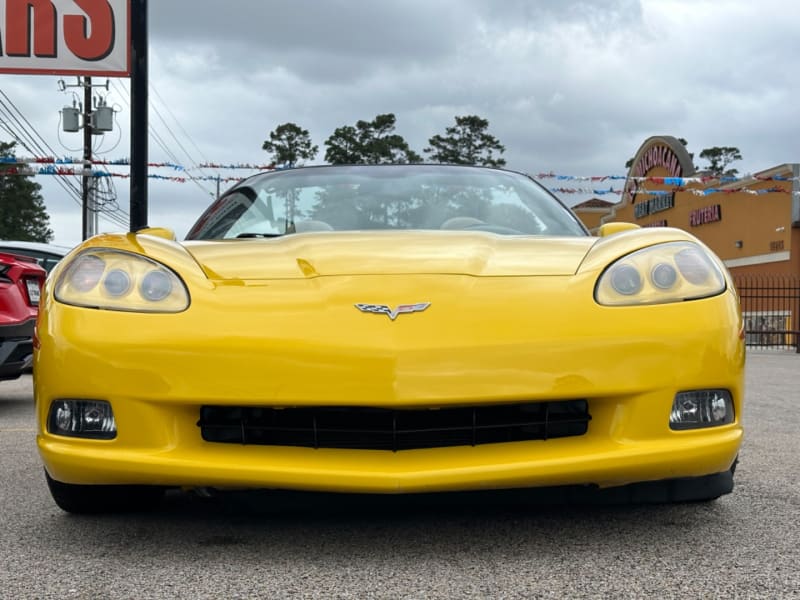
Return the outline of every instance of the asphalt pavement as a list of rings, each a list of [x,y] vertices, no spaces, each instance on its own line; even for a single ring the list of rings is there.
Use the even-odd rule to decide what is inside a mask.
[[[800,354],[754,351],[748,354],[744,444],[733,493],[711,503],[664,505],[552,505],[529,502],[524,494],[462,495],[430,500],[393,497],[377,501],[345,496],[252,492],[207,499],[187,494],[171,494],[160,511],[150,514],[77,517],[61,512],[50,499],[35,446],[31,377],[0,383],[0,599],[289,598],[800,598]]]

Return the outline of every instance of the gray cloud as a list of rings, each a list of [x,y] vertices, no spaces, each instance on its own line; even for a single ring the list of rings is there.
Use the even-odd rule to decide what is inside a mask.
[[[167,52],[188,42],[194,44],[206,40],[227,63],[246,67],[256,72],[269,71],[277,65],[291,71],[304,81],[355,81],[379,67],[390,66],[398,67],[444,60],[454,52],[461,33],[474,27],[473,16],[460,8],[460,3],[454,0],[433,3],[416,0],[390,3],[361,0],[304,0],[292,2],[266,2],[241,0],[231,3],[234,10],[219,10],[215,4],[178,1],[158,3],[151,15],[152,39],[157,48],[162,47]]]
[[[152,161],[168,161],[171,154],[188,167],[198,162],[263,163],[269,159],[260,146],[274,127],[290,120],[309,130],[324,157],[324,141],[336,127],[392,111],[397,117],[397,131],[419,152],[458,115],[477,114],[489,120],[490,130],[505,146],[509,168],[535,173],[549,171],[575,175],[623,174],[625,162],[648,136],[662,133],[686,138],[693,153],[714,145],[737,145],[745,159],[736,165],[744,173],[798,160],[796,143],[800,130],[796,106],[800,85],[789,69],[793,57],[800,55],[800,40],[795,31],[800,5],[771,0],[754,4],[748,0],[563,0],[443,0],[433,1],[301,0],[291,2],[232,0],[222,6],[186,0],[150,1],[151,126],[164,144],[149,142]],[[56,92],[55,78],[4,76],[0,83],[57,149],[81,144],[76,134],[58,134],[58,108],[71,99]],[[174,227],[181,236],[215,191],[213,181],[199,184],[151,181],[151,222]],[[46,183],[45,197],[59,242],[76,242],[75,205],[60,189]],[[122,139],[113,155],[128,155],[129,110],[116,82],[108,99],[118,105]],[[116,181],[122,207],[127,207],[127,180]],[[245,175],[245,171],[224,171],[221,176]],[[568,204],[586,197],[564,196]],[[190,171],[213,176],[214,170]]]

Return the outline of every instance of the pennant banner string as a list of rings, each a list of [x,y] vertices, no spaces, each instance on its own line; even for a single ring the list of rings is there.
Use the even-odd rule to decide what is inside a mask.
[[[110,172],[103,170],[93,170],[87,173],[84,169],[48,164],[35,168],[30,166],[17,164],[1,170],[0,174],[29,176],[42,175],[79,176],[129,178],[129,173]],[[654,190],[638,189],[635,193],[639,195],[664,196],[680,192],[685,192],[697,196],[707,196],[713,194],[726,194],[743,193],[751,195],[762,195],[772,193],[780,193],[800,195],[800,191],[792,192],[779,187],[773,187],[761,189],[751,189],[747,187],[694,189],[675,186],[669,190]],[[148,178],[183,183],[190,181],[216,181],[228,183],[241,181],[242,177],[197,176],[193,177],[161,175],[149,172]],[[599,196],[612,194],[621,195],[625,190],[612,188],[605,189],[556,187],[549,188],[551,192],[559,194],[590,194]]]
[[[733,176],[660,177],[629,177],[625,175],[583,176],[557,174],[553,172],[543,172],[529,175],[536,179],[553,179],[564,181],[598,182],[620,180],[630,180],[638,183],[649,182],[656,184],[682,187],[692,184],[702,184],[714,181],[724,184],[746,181],[774,181],[795,182],[800,181],[800,177],[746,175],[737,177]],[[147,165],[153,168],[169,168],[180,171],[189,171],[201,169],[234,170],[249,170],[260,171],[281,169],[273,163],[267,164],[233,163],[228,164],[212,162],[200,164],[195,167],[188,167],[179,164],[167,162],[152,162]],[[6,156],[0,158],[0,164],[45,164],[68,165],[83,165],[84,161],[80,158],[70,157],[22,157]],[[104,166],[130,166],[130,159],[125,158],[111,160],[105,159],[92,159],[90,164]]]
[[[549,191],[560,194],[620,195],[626,193],[660,196],[681,192],[687,192],[697,196],[703,196],[720,193],[729,194],[740,192],[755,195],[771,193],[787,193],[800,194],[776,187],[754,190],[745,186],[736,187],[696,189],[685,187],[694,184],[705,184],[712,181],[727,184],[746,181],[771,182],[799,182],[800,177],[747,175],[742,177],[725,176],[721,177],[700,176],[696,177],[630,177],[619,175],[595,176],[581,176],[561,175],[551,172],[530,175],[537,179],[554,179],[559,181],[596,182],[623,180],[631,181],[637,184],[648,183],[672,187],[667,190],[649,190],[640,188],[627,190],[613,188],[565,187],[551,187]],[[72,157],[38,157],[30,158],[7,156],[0,158],[0,165],[8,165],[1,174],[38,175],[63,175],[128,178],[129,174],[95,170],[86,173],[84,169],[73,169],[68,166],[84,165],[84,160]],[[150,173],[147,178],[179,182],[192,181],[237,182],[243,177],[191,176],[188,172],[200,169],[235,170],[253,170],[258,171],[282,169],[287,167],[277,167],[273,164],[219,163],[205,163],[194,168],[168,162],[148,162],[149,168],[165,168],[187,173],[186,177],[168,176]],[[112,160],[94,159],[90,162],[94,166],[130,166],[130,159],[124,158]],[[31,165],[44,165],[37,168]]]

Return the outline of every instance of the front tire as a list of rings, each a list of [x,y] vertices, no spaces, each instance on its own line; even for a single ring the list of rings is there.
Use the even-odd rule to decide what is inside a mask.
[[[75,514],[98,514],[103,513],[147,511],[156,508],[160,502],[164,492],[164,488],[153,486],[119,485],[77,485],[63,483],[55,480],[45,471],[46,481],[53,500],[63,511]]]

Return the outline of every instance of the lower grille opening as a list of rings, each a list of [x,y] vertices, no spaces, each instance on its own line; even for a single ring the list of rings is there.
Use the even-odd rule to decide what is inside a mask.
[[[204,440],[208,442],[318,448],[401,450],[457,446],[473,446],[485,444],[558,438],[585,435],[590,419],[587,400],[558,401],[471,407],[401,410],[364,407],[301,407],[293,408],[202,406],[198,423]]]

